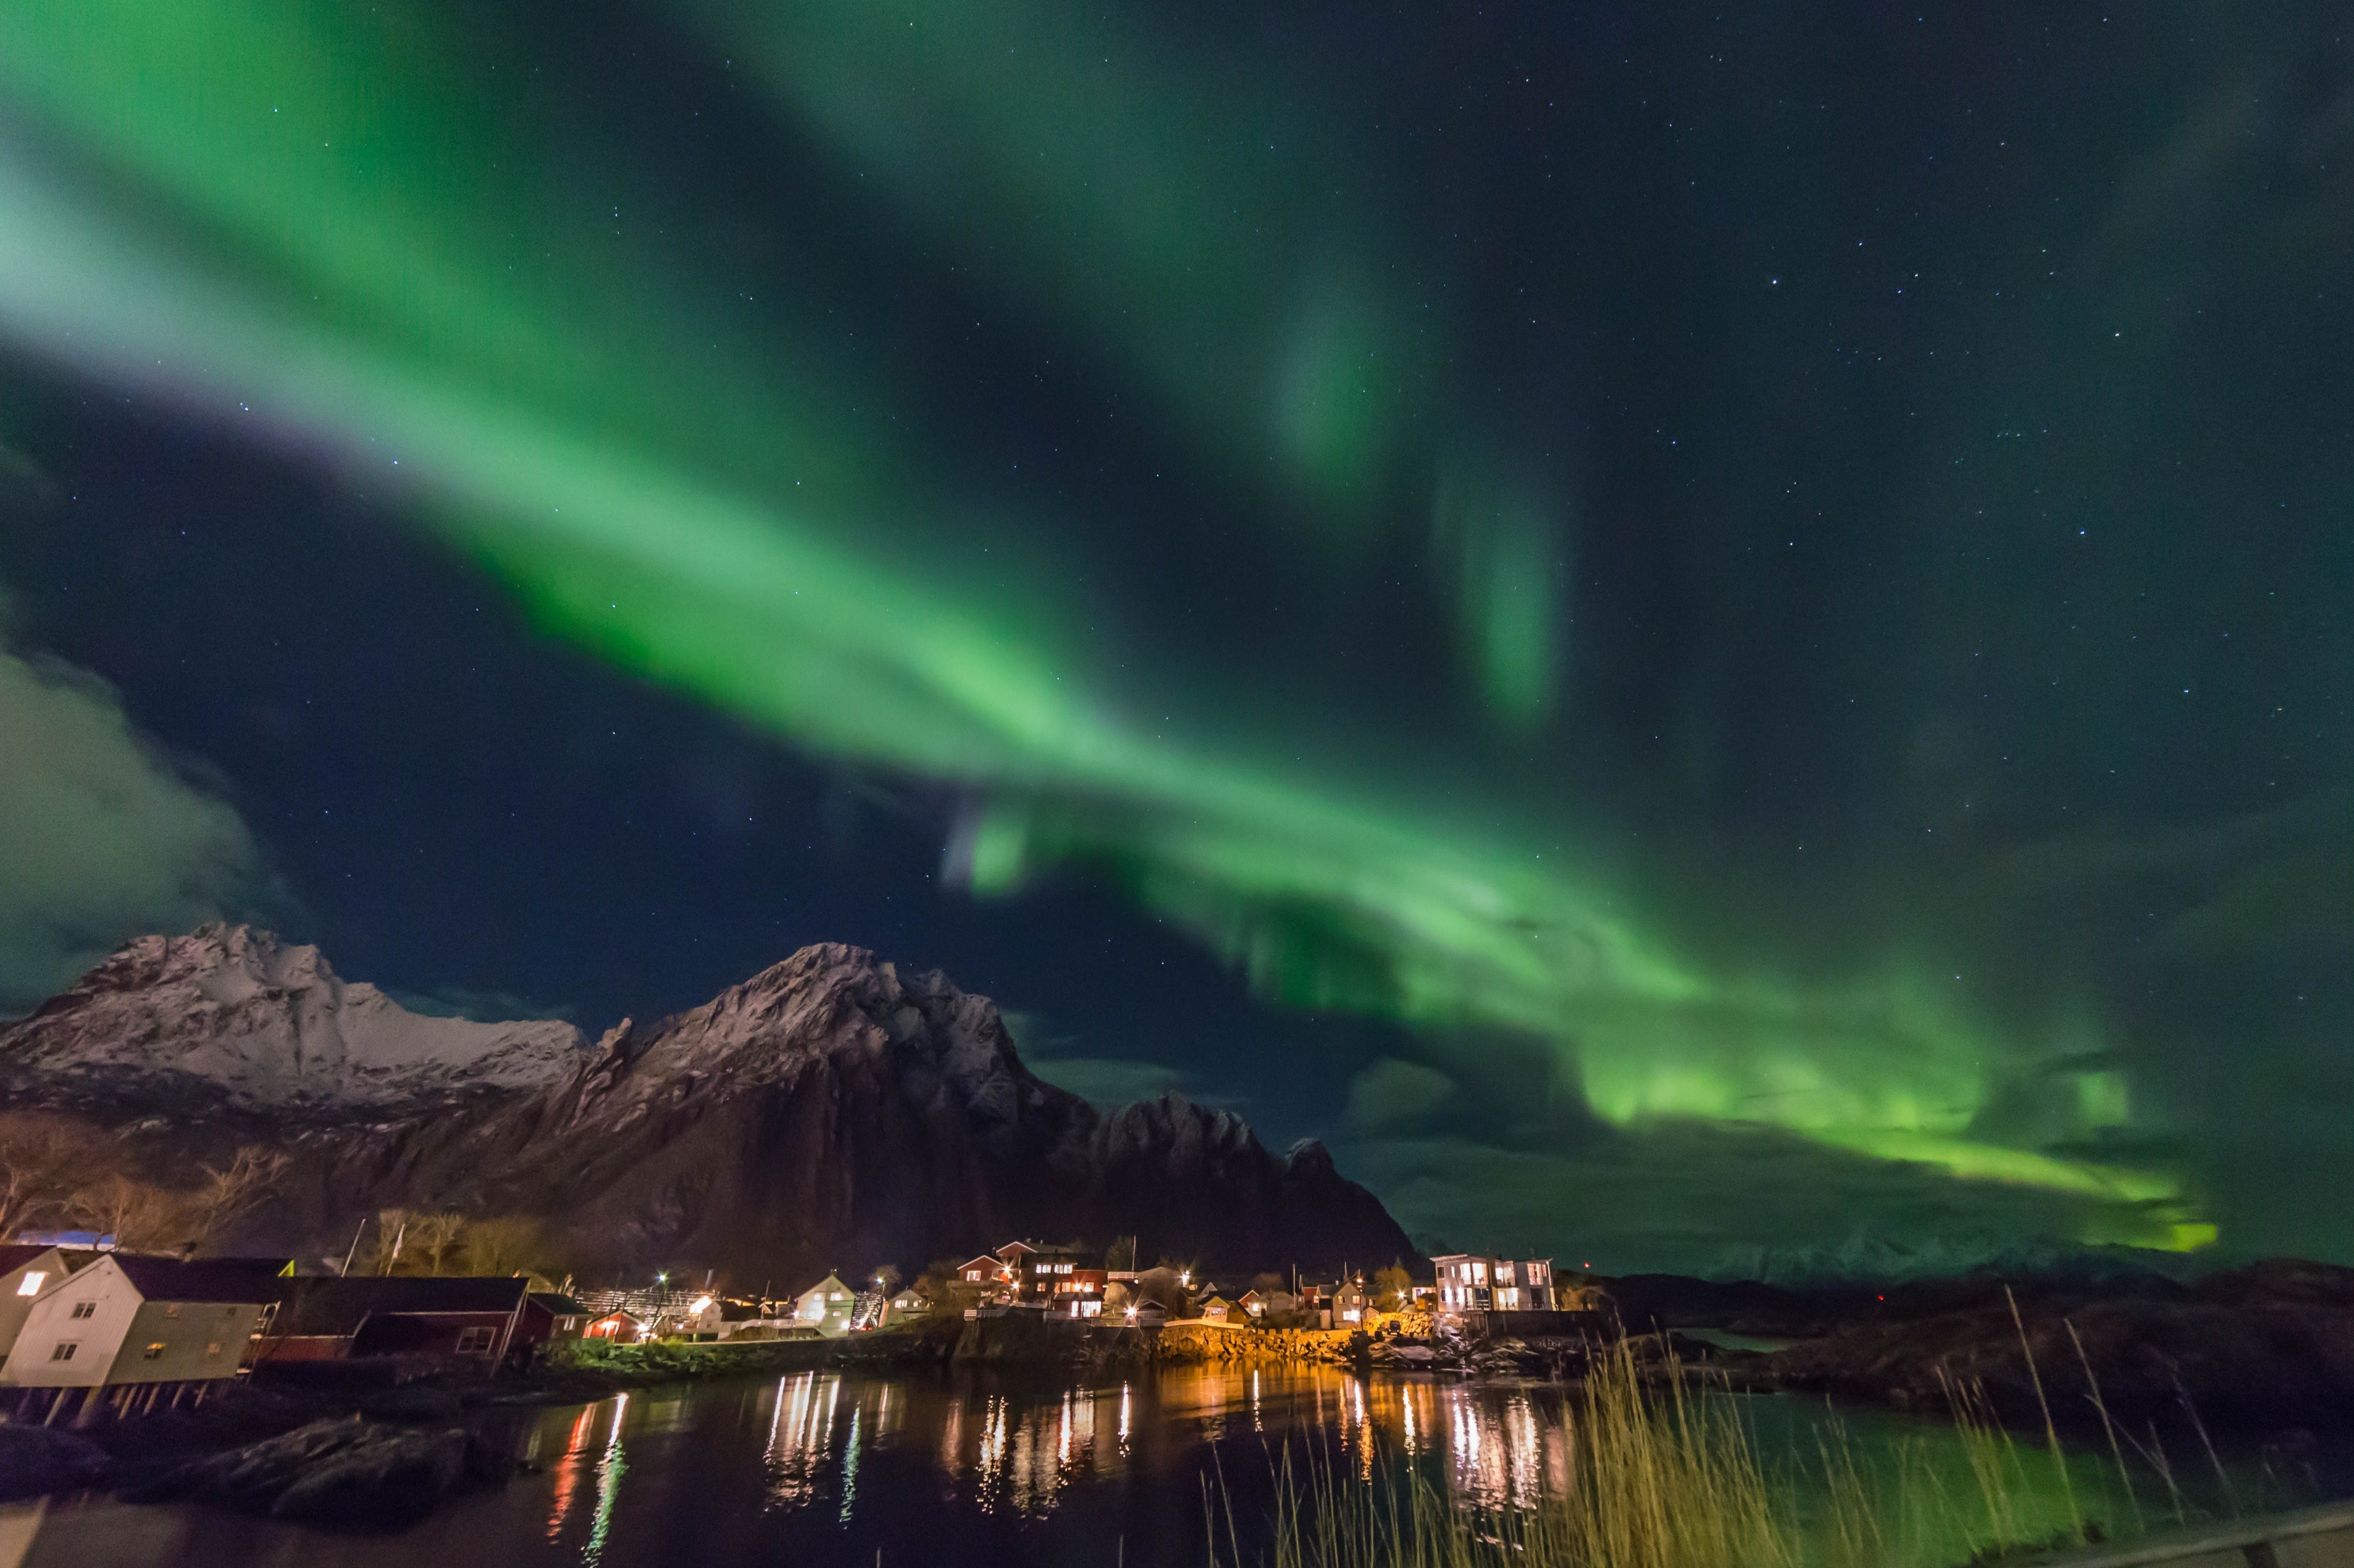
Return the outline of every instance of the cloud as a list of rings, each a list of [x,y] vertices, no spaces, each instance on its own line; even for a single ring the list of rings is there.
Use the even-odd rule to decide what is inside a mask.
[[[1383,1058],[1356,1075],[1349,1086],[1345,1112],[1347,1125],[1366,1135],[1402,1128],[1423,1123],[1454,1096],[1455,1083],[1447,1075],[1426,1066],[1394,1058]]]
[[[16,1010],[46,997],[127,937],[151,931],[186,929],[231,910],[260,886],[260,856],[237,810],[133,727],[114,691],[97,677],[61,662],[0,652],[0,1010]]]
[[[1059,1032],[1044,1013],[1019,1010],[1002,1010],[1000,1016],[1025,1064],[1041,1079],[1106,1109],[1189,1089],[1190,1075],[1181,1070],[1146,1061],[1062,1054],[1083,1047],[1078,1036]],[[1232,1105],[1239,1102],[1195,1096],[1205,1105]]]
[[[1031,1062],[1032,1069],[1040,1078],[1103,1107],[1115,1107],[1184,1090],[1188,1075],[1176,1069],[1151,1063],[1108,1059],[1067,1058]]]

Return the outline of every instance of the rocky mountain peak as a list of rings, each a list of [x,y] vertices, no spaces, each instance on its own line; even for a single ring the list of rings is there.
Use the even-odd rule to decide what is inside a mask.
[[[1043,1086],[1024,1067],[992,1001],[961,992],[936,971],[907,974],[866,948],[824,942],[803,948],[776,965],[632,1038],[628,1051],[635,1072],[655,1078],[681,1074],[723,1074],[736,1086],[770,1082],[805,1071],[814,1060],[873,1058],[884,1054],[949,1080],[968,1100],[997,1083],[1017,1095]]]
[[[274,932],[215,923],[184,936],[149,936],[127,943],[19,1023],[0,1029],[0,1081],[16,1094],[49,1101],[189,1110],[217,1104],[246,1110],[377,1107],[552,1084],[578,1071],[586,1042],[578,1028],[557,1020],[487,1023],[414,1014],[369,983],[343,981],[315,947],[281,942]]]

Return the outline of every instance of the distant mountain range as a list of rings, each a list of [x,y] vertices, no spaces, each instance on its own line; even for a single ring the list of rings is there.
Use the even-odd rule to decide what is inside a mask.
[[[1134,1234],[1145,1263],[1164,1255],[1230,1271],[1413,1261],[1416,1249],[1376,1197],[1341,1175],[1312,1139],[1274,1155],[1239,1118],[1171,1096],[1104,1113],[1025,1068],[993,1005],[934,973],[905,973],[863,948],[812,945],[695,1009],[644,1028],[626,1019],[595,1044],[561,1021],[483,1023],[410,1013],[372,985],[341,980],[317,951],[245,927],[208,926],[188,936],[140,938],[0,1035],[0,1092],[9,1111],[44,1111],[108,1132],[146,1179],[173,1184],[245,1143],[282,1150],[292,1163],[243,1239],[310,1252],[340,1250],[361,1215],[387,1206],[540,1220],[585,1270],[716,1266],[747,1287],[892,1261],[908,1269],[1023,1235],[1099,1244]]]

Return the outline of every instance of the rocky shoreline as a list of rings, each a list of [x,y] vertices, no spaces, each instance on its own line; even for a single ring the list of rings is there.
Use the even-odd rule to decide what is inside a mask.
[[[2354,1270],[2284,1263],[2219,1276],[2195,1288],[2167,1286],[2094,1292],[1950,1281],[1935,1300],[1853,1316],[1778,1350],[1727,1349],[1681,1330],[1709,1330],[1707,1305],[1614,1339],[1469,1338],[1418,1314],[1384,1319],[1371,1330],[1274,1330],[1189,1321],[1151,1329],[1048,1323],[1037,1314],[933,1321],[847,1340],[566,1347],[524,1376],[493,1381],[399,1380],[397,1368],[369,1382],[244,1381],[197,1407],[73,1428],[0,1423],[0,1499],[106,1489],[133,1501],[192,1501],[342,1529],[397,1529],[469,1489],[500,1484],[517,1468],[497,1429],[528,1406],[592,1402],[625,1389],[822,1370],[910,1371],[960,1366],[1049,1369],[1077,1374],[1156,1365],[1319,1363],[1354,1370],[1577,1383],[1602,1354],[1628,1357],[1649,1380],[1693,1379],[1744,1392],[1811,1392],[1941,1419],[1963,1400],[1979,1415],[2032,1430],[2045,1419],[2084,1436],[2103,1426],[2265,1438],[2354,1424]]]

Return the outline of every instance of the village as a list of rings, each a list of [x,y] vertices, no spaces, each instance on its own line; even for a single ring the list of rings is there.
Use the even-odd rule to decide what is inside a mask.
[[[1151,1336],[1175,1324],[1220,1330],[1363,1330],[1386,1316],[1416,1313],[1475,1334],[1543,1333],[1585,1315],[1592,1287],[1559,1285],[1550,1259],[1450,1255],[1433,1259],[1433,1277],[1419,1280],[1399,1263],[1321,1279],[1271,1273],[1216,1278],[1179,1262],[1137,1269],[1133,1237],[1103,1250],[1017,1239],[955,1264],[937,1263],[910,1284],[886,1265],[851,1283],[837,1271],[785,1294],[732,1292],[709,1273],[697,1281],[659,1272],[646,1285],[583,1287],[527,1273],[299,1272],[293,1258],[157,1256],[119,1250],[103,1235],[26,1234],[0,1249],[0,1420],[86,1425],[203,1402],[218,1385],[241,1377],[316,1383],[356,1377],[491,1376],[525,1372],[561,1349],[841,1340],[960,1321],[981,1331],[1052,1324]]]

